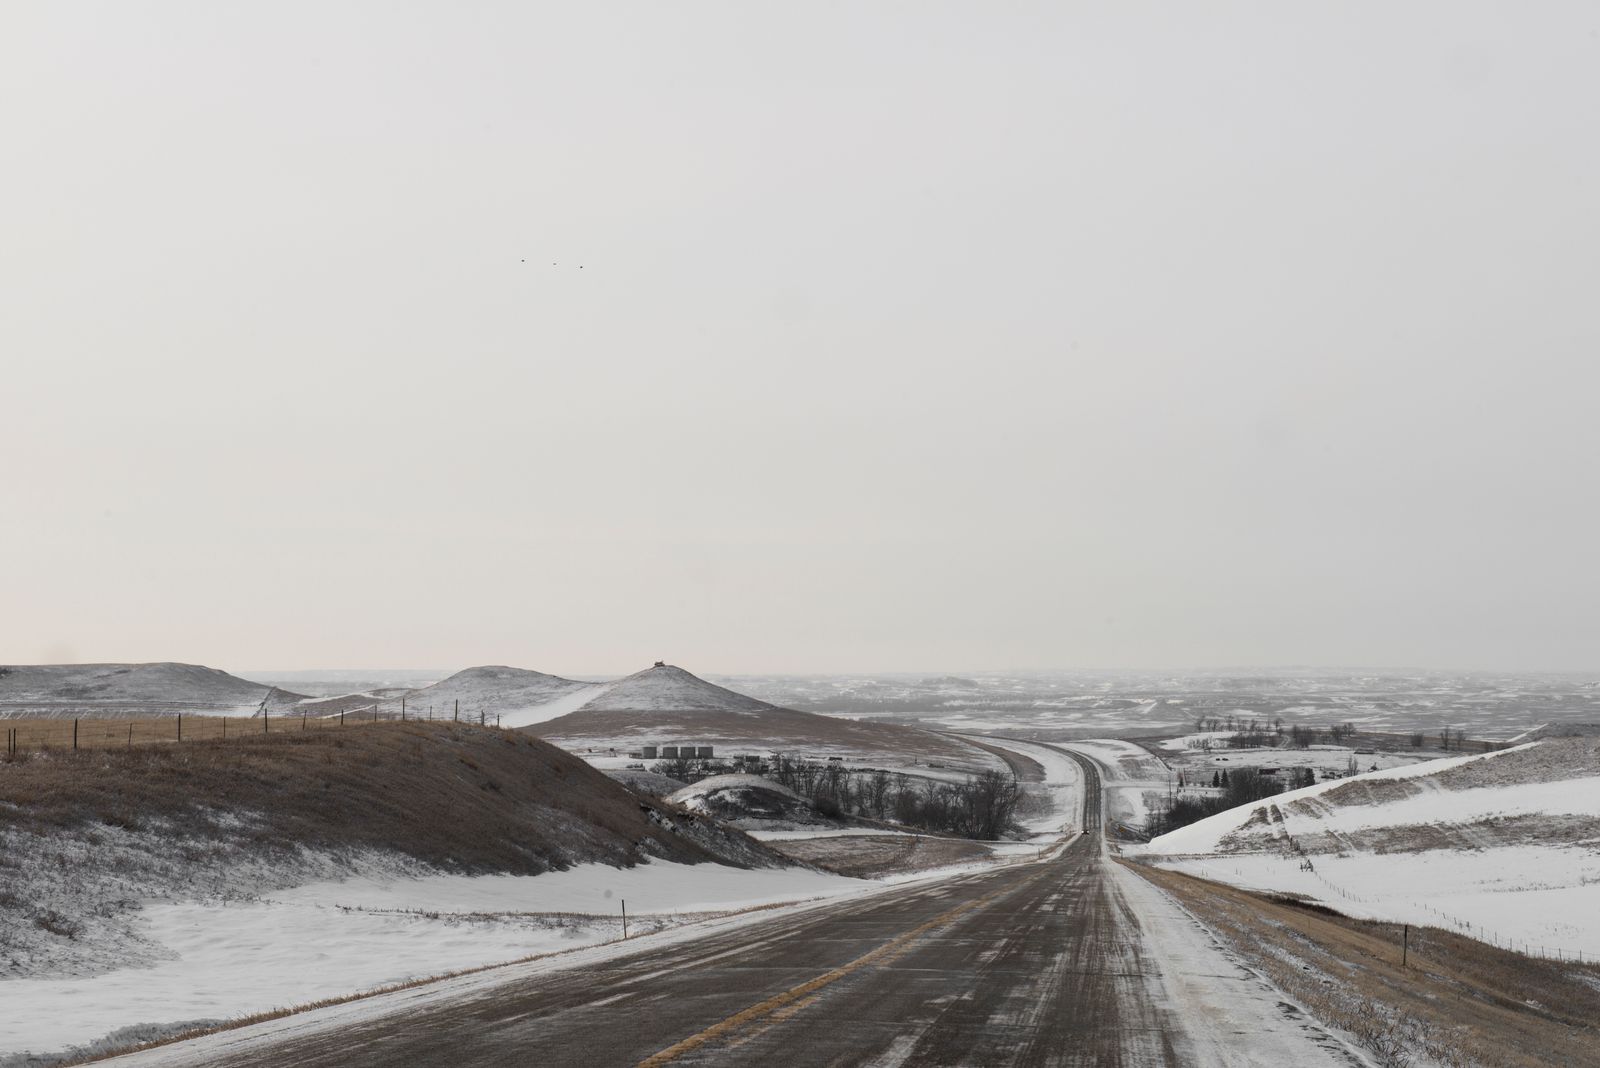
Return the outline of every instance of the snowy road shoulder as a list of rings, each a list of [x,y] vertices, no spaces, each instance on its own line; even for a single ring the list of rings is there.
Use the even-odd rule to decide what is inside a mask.
[[[1156,966],[1163,1000],[1169,1012],[1187,1025],[1182,1032],[1189,1048],[1179,1050],[1181,1063],[1192,1068],[1222,1068],[1226,1066],[1332,1065],[1363,1066],[1369,1062],[1287,1000],[1280,989],[1235,958],[1208,929],[1168,895],[1120,863],[1110,863],[1115,891],[1138,919],[1145,951]]]

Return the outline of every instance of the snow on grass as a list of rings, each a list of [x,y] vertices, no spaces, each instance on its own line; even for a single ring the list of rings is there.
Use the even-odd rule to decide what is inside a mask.
[[[544,703],[521,708],[502,714],[498,724],[506,728],[519,728],[548,721],[577,710],[587,703],[600,696],[609,689],[611,683],[598,683],[554,698]]]
[[[1492,943],[1551,956],[1581,954],[1585,960],[1600,959],[1600,856],[1585,849],[1525,845],[1493,847],[1477,851],[1431,850],[1414,854],[1362,853],[1311,857],[1313,871],[1300,869],[1301,857],[1264,854],[1156,858],[1161,866],[1248,889],[1301,895],[1354,917],[1447,928]]]
[[[1252,889],[1301,895],[1353,916],[1449,928],[1486,941],[1555,956],[1577,953],[1600,959],[1600,856],[1591,849],[1600,815],[1600,780],[1574,750],[1540,749],[1533,743],[1498,752],[1438,760],[1310,786],[1219,814],[1157,838],[1139,851],[1162,866]],[[1407,781],[1408,789],[1383,788],[1394,781]]]
[[[806,869],[743,870],[715,864],[687,865],[658,861],[622,870],[595,863],[535,876],[434,874],[415,878],[359,877],[280,890],[252,902],[149,904],[138,917],[139,934],[154,949],[144,964],[77,979],[14,979],[0,985],[7,1012],[0,1014],[0,1064],[7,1054],[58,1052],[129,1027],[228,1018],[520,957],[605,941],[620,935],[620,907],[625,899],[634,933],[699,914],[850,893],[874,884]]]

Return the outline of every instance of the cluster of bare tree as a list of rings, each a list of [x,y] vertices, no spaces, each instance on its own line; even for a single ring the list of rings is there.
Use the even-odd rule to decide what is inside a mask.
[[[855,815],[896,822],[906,826],[991,841],[1013,829],[1015,813],[1023,792],[1014,776],[995,771],[986,771],[957,782],[944,782],[876,769],[848,768],[837,762],[818,763],[779,756],[775,758],[766,774],[812,802],[819,812],[830,816]]]
[[[1202,713],[1195,717],[1194,726],[1197,732],[1243,731],[1250,733],[1263,733],[1270,730],[1275,734],[1283,734],[1283,721],[1281,717],[1276,717],[1270,721],[1253,718],[1246,720],[1231,713],[1226,715],[1211,715]]]
[[[1219,744],[1226,748],[1273,748],[1278,747],[1303,748],[1323,742],[1342,745],[1357,733],[1353,723],[1331,724],[1323,730],[1296,724],[1285,726],[1281,717],[1268,721],[1227,716],[1202,716],[1195,717],[1195,730],[1202,732],[1233,731],[1231,736],[1218,740],[1198,739],[1190,744],[1195,748],[1208,750]]]
[[[737,767],[725,761],[711,759],[681,758],[670,758],[656,762],[651,768],[652,771],[686,784],[692,784],[711,776],[746,770],[742,765]]]
[[[1147,834],[1154,837],[1239,805],[1248,804],[1283,792],[1286,784],[1277,776],[1261,774],[1251,768],[1240,768],[1216,773],[1212,784],[1221,787],[1221,794],[1196,794],[1174,793],[1170,795],[1164,808],[1150,811],[1146,826]]]

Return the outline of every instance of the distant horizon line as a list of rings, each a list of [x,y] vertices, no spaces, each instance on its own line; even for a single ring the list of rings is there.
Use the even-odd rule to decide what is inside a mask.
[[[971,675],[988,676],[1005,674],[1026,675],[1054,674],[1073,675],[1130,674],[1252,674],[1303,673],[1396,675],[1401,674],[1437,674],[1482,675],[1505,674],[1563,676],[1578,675],[1600,675],[1600,668],[1445,667],[1416,665],[1237,664],[1212,666],[1152,667],[1064,667],[873,669],[796,671],[792,670],[706,670],[704,674],[727,678],[775,677],[798,678],[861,676],[908,676],[929,677]],[[436,674],[447,676],[476,667],[503,666],[549,673],[545,668],[483,662],[455,668],[353,668],[333,667],[236,671],[242,678],[249,675],[314,677],[318,673],[357,674]],[[620,671],[577,671],[572,676],[596,675],[619,678],[644,668]],[[668,661],[672,665],[700,674],[699,670]]]
[[[1301,675],[1309,674],[1394,676],[1419,674],[1565,676],[1600,675],[1600,668],[1504,667],[1451,667],[1406,665],[1336,664],[1228,664],[1213,666],[1123,666],[883,669],[767,670],[706,670],[705,675],[723,678],[924,677],[1019,675]],[[545,669],[512,664],[480,662],[454,668],[432,667],[330,667],[255,669],[218,668],[205,662],[176,660],[77,660],[46,663],[0,662],[0,667],[136,666],[169,663],[219,670],[246,679],[297,677],[310,680],[328,676],[380,676],[406,675],[447,677],[472,668],[501,666],[549,674]],[[627,670],[579,671],[559,677],[578,678],[597,675],[600,679],[622,678],[652,665]],[[664,661],[687,671],[693,669]]]

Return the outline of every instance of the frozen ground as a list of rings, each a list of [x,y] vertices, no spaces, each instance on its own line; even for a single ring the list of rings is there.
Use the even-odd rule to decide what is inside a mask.
[[[1485,755],[1445,759],[1318,784],[1206,819],[1158,838],[1138,852],[1161,865],[1250,888],[1303,895],[1354,916],[1448,927],[1493,943],[1556,955],[1600,956],[1600,758],[1600,741],[1552,740]]]

